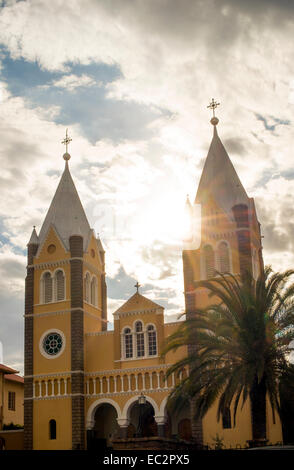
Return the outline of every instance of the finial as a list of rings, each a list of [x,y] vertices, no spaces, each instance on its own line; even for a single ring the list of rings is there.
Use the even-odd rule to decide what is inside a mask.
[[[219,120],[215,115],[215,109],[221,104],[217,102],[216,102],[213,97],[212,100],[210,104],[206,107],[213,110],[213,116],[210,122],[211,122],[212,125],[216,126],[218,124]]]
[[[134,286],[137,290],[137,294],[139,291],[139,287],[141,287],[141,286],[138,282],[137,280],[137,282]]]
[[[68,136],[68,129],[66,129],[66,134],[65,138],[61,143],[65,145],[66,145],[66,151],[64,155],[63,156],[64,160],[68,161],[71,157],[69,153],[68,152],[68,145],[72,140],[73,139]]]

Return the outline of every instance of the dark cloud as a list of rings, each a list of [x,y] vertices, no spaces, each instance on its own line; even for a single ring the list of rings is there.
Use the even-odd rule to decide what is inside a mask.
[[[294,198],[282,201],[277,213],[266,206],[264,202],[259,199],[255,200],[258,215],[261,225],[261,230],[263,237],[263,247],[270,252],[279,252],[292,251],[294,247],[294,231],[293,212]]]
[[[234,138],[230,138],[223,141],[224,145],[227,150],[228,153],[236,154],[241,156],[246,154],[246,142],[241,139]]]
[[[135,1],[131,0],[111,0],[102,4],[97,5],[98,9],[102,8],[114,17],[127,23],[134,28],[140,29],[146,36],[146,41],[156,41],[158,37],[166,39],[166,46],[176,47],[177,43],[181,45],[185,42],[197,43],[201,39],[206,46],[219,50],[222,46],[229,46],[243,34],[250,40],[250,27],[255,26],[262,32],[263,27],[274,26],[281,29],[284,23],[293,22],[294,3],[290,0],[259,0],[245,0],[165,0],[144,2],[140,0]],[[212,55],[210,59],[214,61],[217,55]]]
[[[134,286],[139,280],[127,274],[123,266],[120,266],[118,271],[114,278],[108,277],[106,278],[107,284],[107,294],[110,299],[127,299],[133,295],[136,291]],[[144,284],[140,289],[140,293],[145,294],[143,293],[155,287],[151,284]]]
[[[141,252],[142,260],[148,264],[152,264],[158,267],[160,270],[159,280],[165,279],[176,274],[175,271],[175,261],[180,257],[180,251],[179,246],[166,245],[159,241],[155,241],[152,246],[146,246],[142,248]]]
[[[6,259],[2,255],[1,260],[1,264],[0,268],[1,274],[5,279],[20,279],[24,281],[25,275],[25,267],[24,263],[21,262],[13,259]]]

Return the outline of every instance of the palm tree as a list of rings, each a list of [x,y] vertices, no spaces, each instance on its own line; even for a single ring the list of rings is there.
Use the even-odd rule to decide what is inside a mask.
[[[294,374],[289,372],[287,357],[292,349],[289,345],[294,338],[294,284],[290,283],[290,277],[294,271],[288,270],[282,273],[274,273],[270,267],[266,267],[256,282],[250,273],[241,278],[230,274],[221,274],[209,281],[201,281],[196,285],[209,289],[213,304],[205,309],[195,310],[194,314],[181,323],[177,331],[167,339],[163,354],[187,345],[189,353],[168,369],[167,376],[175,372],[179,374],[184,367],[189,367],[189,375],[176,386],[169,397],[169,405],[178,408],[183,404],[183,395],[193,399],[196,411],[195,419],[203,418],[213,403],[218,400],[217,419],[232,405],[234,410],[234,426],[236,421],[236,414],[239,403],[243,406],[247,399],[250,399],[252,418],[252,441],[266,440],[266,396],[268,396],[274,418],[276,410],[280,415],[279,378],[287,373],[294,384]]]

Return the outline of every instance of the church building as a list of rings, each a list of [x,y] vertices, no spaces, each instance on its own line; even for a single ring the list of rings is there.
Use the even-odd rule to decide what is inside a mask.
[[[203,420],[196,423],[191,418],[191,407],[189,401],[181,412],[170,414],[166,406],[168,395],[176,383],[189,372],[184,369],[180,378],[172,374],[167,380],[165,374],[170,365],[188,353],[185,347],[161,357],[163,341],[178,328],[179,322],[166,323],[163,307],[140,293],[138,283],[133,295],[113,313],[114,330],[107,330],[107,301],[105,252],[101,241],[91,229],[72,178],[69,167],[70,156],[66,147],[65,168],[39,234],[34,229],[28,244],[28,257],[25,298],[25,393],[24,397],[25,449],[85,449],[92,445],[111,445],[112,439],[156,436],[188,440],[195,439],[200,444],[212,446],[217,433],[227,448],[246,445],[246,441],[252,439],[250,404],[246,403],[242,410],[238,408],[235,428],[231,419],[231,410],[218,422],[215,404]],[[218,135],[217,129],[218,119],[212,117],[213,135],[194,203],[186,202],[192,221],[196,213],[195,208],[201,206],[201,242],[196,246],[193,229],[183,248],[184,297],[186,314],[192,314],[195,307],[205,307],[210,301],[207,290],[197,286],[197,281],[215,277],[215,271],[239,274],[249,269],[256,278],[263,268],[260,228],[253,199],[248,196]],[[273,443],[282,441],[281,425],[278,416],[273,423],[271,411],[267,413],[268,440]]]

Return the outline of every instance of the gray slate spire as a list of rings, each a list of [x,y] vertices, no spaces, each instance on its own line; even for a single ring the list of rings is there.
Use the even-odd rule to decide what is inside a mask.
[[[28,245],[32,245],[33,244],[38,245],[39,243],[39,239],[36,232],[35,227],[36,226],[34,226],[30,239],[28,243]]]
[[[244,204],[249,205],[249,199],[243,186],[224,147],[217,133],[216,124],[214,124],[214,132],[212,140],[204,166],[195,200],[195,203],[202,204],[205,204],[211,196],[228,214],[230,214],[232,207],[237,204]]]
[[[48,211],[39,235],[39,243],[42,245],[46,237],[51,225],[53,225],[66,248],[69,249],[69,237],[73,235],[79,235],[83,236],[83,247],[85,252],[91,231],[91,229],[85,213],[75,186],[69,170],[68,161],[66,160],[65,168],[55,194]]]

